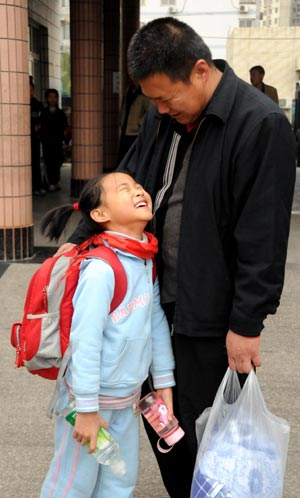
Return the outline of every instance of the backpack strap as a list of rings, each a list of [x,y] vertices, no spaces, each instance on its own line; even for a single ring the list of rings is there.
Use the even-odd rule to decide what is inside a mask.
[[[86,256],[86,259],[94,258],[98,258],[103,260],[107,262],[111,267],[114,273],[115,283],[114,295],[111,303],[110,312],[111,313],[120,305],[124,298],[126,294],[127,290],[127,279],[125,271],[117,255],[113,250],[106,246],[98,246],[93,249],[89,250]]]

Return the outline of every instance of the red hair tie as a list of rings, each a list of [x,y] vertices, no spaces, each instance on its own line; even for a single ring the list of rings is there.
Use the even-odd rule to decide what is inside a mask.
[[[79,211],[79,202],[77,202],[73,204],[73,207],[74,211]]]

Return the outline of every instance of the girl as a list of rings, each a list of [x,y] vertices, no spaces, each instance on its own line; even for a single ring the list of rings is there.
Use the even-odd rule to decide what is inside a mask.
[[[114,291],[114,280],[113,271],[109,264],[100,259],[86,259],[81,262],[79,282],[73,298],[74,310],[70,338],[72,355],[61,391],[58,404],[60,412],[75,398],[77,415],[74,428],[60,415],[57,419],[55,437],[55,453],[39,498],[131,498],[137,478],[139,418],[134,412],[133,407],[140,397],[140,389],[150,370],[158,396],[164,400],[171,418],[173,410],[172,395],[174,361],[172,353],[169,329],[160,304],[158,281],[153,284],[152,273],[153,258],[157,250],[157,239],[143,230],[152,217],[152,199],[130,175],[114,172],[91,179],[83,190],[77,206],[84,218],[104,242],[116,252],[125,270],[127,278],[127,293],[121,305],[110,315],[109,310]],[[119,444],[121,457],[126,463],[126,474],[122,476],[113,474],[109,466],[99,465],[94,457],[88,454],[95,450],[98,430],[101,426],[107,428]],[[42,231],[51,238],[58,239],[74,209],[73,205],[67,205],[50,211],[43,220]],[[89,440],[89,451],[86,445]]]

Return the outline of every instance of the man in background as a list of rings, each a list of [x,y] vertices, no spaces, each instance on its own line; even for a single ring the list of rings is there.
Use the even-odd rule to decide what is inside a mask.
[[[264,74],[265,76],[265,71],[263,67],[259,65],[255,66],[253,66],[250,70],[250,78],[251,84],[264,93],[278,104],[279,101],[278,96],[277,90],[275,87],[268,85],[263,82]]]
[[[45,93],[45,97],[47,104],[42,115],[42,134],[43,154],[47,172],[48,191],[53,192],[59,190],[60,170],[64,158],[63,147],[63,143],[68,126],[68,122],[67,117],[63,110],[59,108],[58,102],[59,100],[58,90],[54,89],[48,89]]]
[[[30,89],[30,102],[31,124],[31,155],[32,177],[32,189],[33,195],[38,196],[45,195],[45,191],[42,187],[41,173],[40,164],[40,145],[41,123],[42,114],[44,109],[42,103],[34,97],[35,86],[33,82],[32,76],[29,77]]]

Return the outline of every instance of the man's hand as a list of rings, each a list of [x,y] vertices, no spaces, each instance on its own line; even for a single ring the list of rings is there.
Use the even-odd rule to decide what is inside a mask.
[[[76,244],[70,243],[66,243],[62,245],[53,256],[60,256],[65,253],[71,250]]]
[[[228,359],[229,366],[231,370],[235,370],[241,373],[249,373],[253,367],[253,366],[257,367],[261,366],[260,353],[260,336],[254,337],[242,336],[237,334],[230,330],[229,330],[227,334],[226,340],[226,344]]]
[[[98,412],[91,412],[87,413],[77,413],[75,425],[73,433],[73,438],[77,440],[84,447],[89,441],[89,449],[88,453],[94,452],[96,448],[97,437],[100,427],[108,428],[108,424],[101,416]]]

